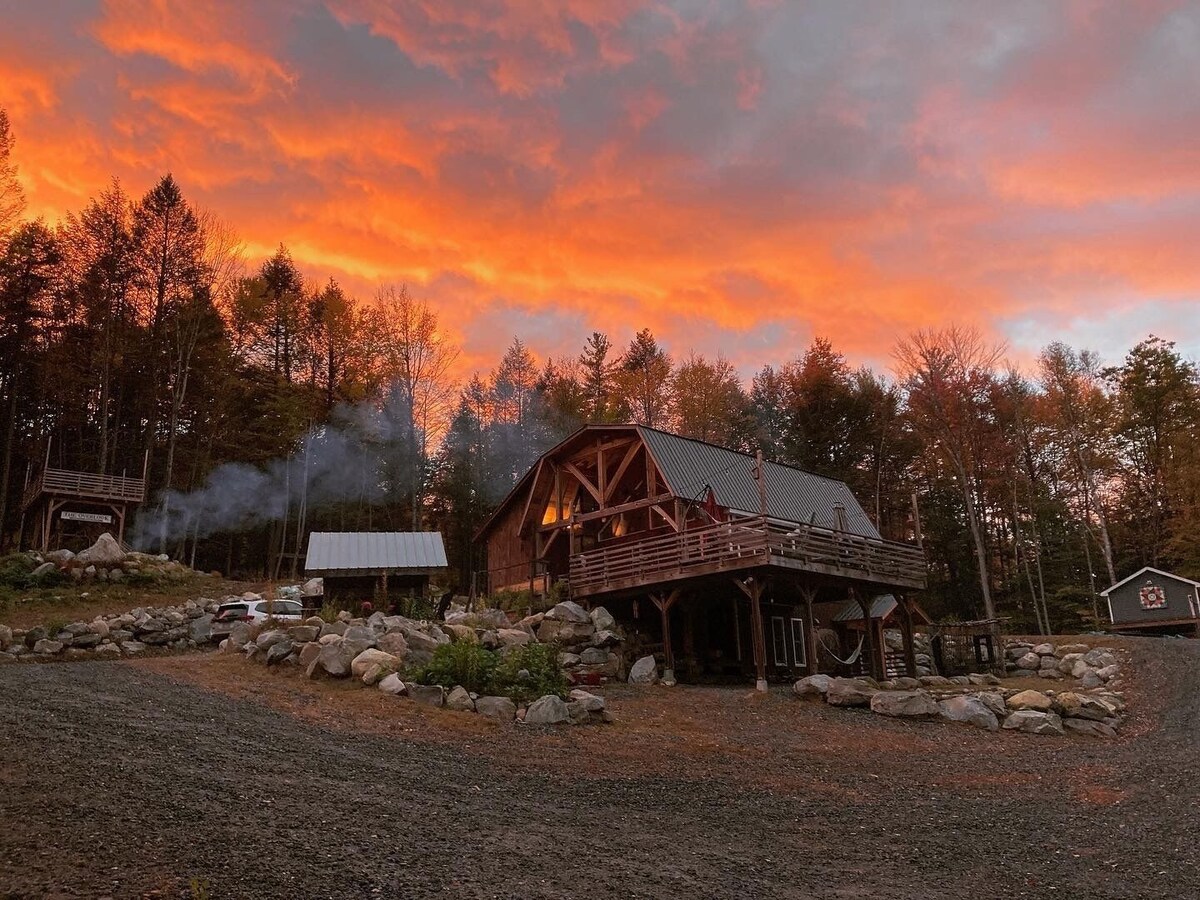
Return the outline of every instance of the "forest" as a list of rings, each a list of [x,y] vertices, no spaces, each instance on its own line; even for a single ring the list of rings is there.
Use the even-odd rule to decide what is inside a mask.
[[[193,205],[169,173],[140,197],[116,181],[56,223],[27,218],[13,157],[14,135],[0,111],[0,547],[15,547],[25,475],[43,464],[100,473],[147,472],[150,493],[129,540],[208,570],[269,577],[291,576],[310,530],[437,529],[445,535],[455,587],[465,592],[483,563],[472,533],[537,456],[582,424],[631,421],[746,450],[848,482],[885,538],[924,541],[931,585],[920,601],[933,616],[973,618],[995,610],[1021,628],[1046,632],[1087,626],[1103,616],[1096,592],[1145,564],[1200,578],[1200,458],[1192,438],[1200,405],[1198,369],[1168,341],[1148,335],[1115,361],[1055,341],[1020,367],[978,330],[953,324],[898,337],[887,371],[853,366],[824,338],[761,367],[748,383],[727,359],[671,350],[646,329],[617,342],[603,331],[581,336],[577,355],[540,357],[516,335],[492,370],[459,381],[459,352],[431,306],[404,284],[384,286],[371,298],[352,297],[334,280],[306,279],[283,244],[261,264],[247,261],[234,226]]]

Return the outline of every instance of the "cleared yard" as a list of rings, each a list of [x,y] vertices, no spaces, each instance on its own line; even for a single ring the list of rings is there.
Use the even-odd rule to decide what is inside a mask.
[[[138,661],[0,667],[0,743],[0,896],[417,897],[1046,897],[1200,896],[1200,860],[1194,846],[1200,767],[1193,750],[1200,718],[1200,645],[1192,641],[1134,641],[1130,720],[1116,741],[988,733],[943,723],[913,724],[735,688],[605,688],[618,724],[546,733],[422,707],[375,692],[267,672],[213,653]]]

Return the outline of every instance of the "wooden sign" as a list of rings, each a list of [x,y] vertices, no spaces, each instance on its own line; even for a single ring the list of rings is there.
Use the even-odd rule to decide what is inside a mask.
[[[92,523],[107,524],[111,524],[113,520],[112,516],[107,514],[67,511],[61,512],[61,519],[65,520]]]

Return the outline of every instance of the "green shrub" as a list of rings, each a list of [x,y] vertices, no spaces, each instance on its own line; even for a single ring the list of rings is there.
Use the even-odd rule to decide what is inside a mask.
[[[320,618],[327,623],[331,623],[335,622],[340,611],[339,607],[327,599],[320,608],[317,613]]]
[[[565,698],[568,687],[568,680],[559,662],[557,647],[551,644],[529,643],[512,650],[500,661],[492,675],[491,686],[492,693],[507,696],[519,703],[528,702],[547,694],[553,694]]]
[[[496,655],[478,644],[465,642],[455,642],[441,645],[434,652],[431,662],[418,673],[417,680],[427,684],[438,684],[448,689],[460,684],[469,691],[488,694],[497,661]]]
[[[519,612],[522,616],[532,607],[532,593],[528,590],[501,590],[494,594],[486,605],[500,609],[506,612]]]
[[[29,576],[38,565],[29,555],[22,553],[13,553],[0,558],[0,584],[16,588],[25,588],[29,586],[30,582]]]

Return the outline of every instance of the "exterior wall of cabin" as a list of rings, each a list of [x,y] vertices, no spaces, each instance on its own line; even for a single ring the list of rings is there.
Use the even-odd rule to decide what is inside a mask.
[[[1142,577],[1130,581],[1107,594],[1114,624],[1137,622],[1170,621],[1197,616],[1195,586],[1186,582],[1147,571]],[[1158,609],[1143,609],[1140,595],[1142,587],[1156,586],[1162,589],[1166,597],[1166,605]]]
[[[536,554],[532,540],[519,534],[518,530],[523,512],[523,502],[512,503],[493,526],[487,540],[487,553],[488,591],[492,593],[505,588],[528,589],[531,577],[531,566]]]

